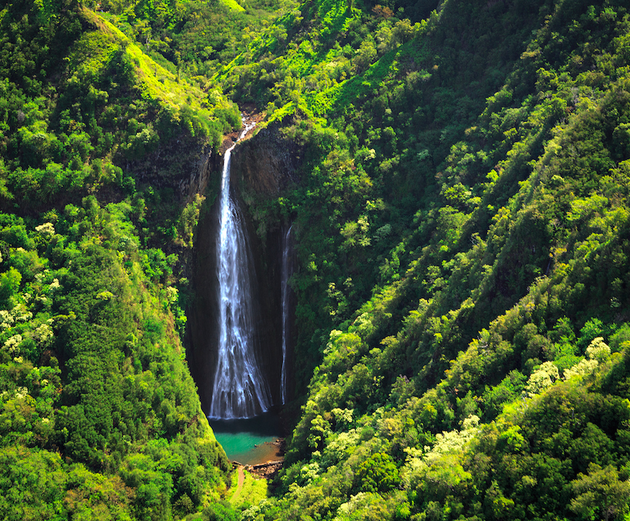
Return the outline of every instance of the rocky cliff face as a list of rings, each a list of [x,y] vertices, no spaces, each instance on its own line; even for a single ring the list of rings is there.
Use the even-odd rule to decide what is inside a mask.
[[[245,141],[239,146],[238,153],[234,156],[232,164],[232,179],[239,188],[240,193],[247,204],[251,205],[256,198],[273,198],[277,197],[292,184],[299,182],[298,172],[301,156],[300,147],[289,141],[280,133],[278,126],[262,128],[253,138]]]
[[[278,197],[293,184],[299,182],[300,148],[284,139],[277,128],[265,128],[239,145],[233,152],[231,169],[233,194],[246,226],[255,261],[258,334],[257,347],[272,393],[275,405],[281,403],[282,332],[281,288],[283,239],[290,223],[262,221],[254,210],[261,202]],[[209,170],[207,177],[207,204],[203,211],[198,225],[193,264],[192,282],[195,293],[194,303],[188,314],[189,320],[187,347],[191,371],[197,384],[203,409],[207,412],[211,397],[219,330],[218,320],[216,243],[218,230],[218,207],[222,161],[214,160],[207,163]],[[290,354],[293,345],[289,338],[288,349]],[[289,393],[293,386],[289,379]]]
[[[186,133],[181,133],[160,145],[141,159],[135,160],[127,160],[120,158],[116,161],[128,172],[133,172],[135,178],[138,182],[150,184],[156,187],[171,187],[175,193],[187,203],[191,201],[197,193],[202,193],[206,191],[210,173],[216,169],[218,163],[220,172],[221,155],[213,150],[211,146],[203,139],[193,137]]]

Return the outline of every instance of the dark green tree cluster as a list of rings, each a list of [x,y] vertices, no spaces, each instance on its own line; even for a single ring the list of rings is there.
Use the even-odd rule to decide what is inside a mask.
[[[188,372],[170,308],[177,306],[177,292],[165,274],[161,284],[150,284],[155,270],[147,260],[152,251],[143,254],[132,220],[133,207],[125,202],[103,206],[92,196],[85,198],[81,206],[67,205],[62,212],[50,211],[41,225],[6,214],[0,215],[2,260],[2,324],[0,420],[2,471],[2,516],[12,519],[88,516],[167,519],[192,513],[225,488],[223,478],[229,463],[215,440],[201,410],[194,384]]]

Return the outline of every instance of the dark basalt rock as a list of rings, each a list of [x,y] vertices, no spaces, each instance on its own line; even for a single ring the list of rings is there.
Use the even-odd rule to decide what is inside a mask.
[[[238,153],[234,155],[232,162],[232,180],[239,188],[240,194],[249,205],[254,198],[275,198],[292,185],[299,182],[298,173],[298,168],[301,158],[301,150],[299,146],[288,140],[280,133],[278,127],[273,126],[263,128],[254,137],[243,142],[238,148]]]

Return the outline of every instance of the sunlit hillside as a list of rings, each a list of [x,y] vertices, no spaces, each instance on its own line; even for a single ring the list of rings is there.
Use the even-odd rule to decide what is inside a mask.
[[[630,267],[630,16],[625,2],[611,0],[417,1],[312,0],[172,1],[34,2],[5,2],[0,13],[0,415],[0,514],[7,519],[479,520],[626,519],[630,516],[630,322],[628,290]],[[252,295],[265,294],[260,317],[262,346],[280,339],[291,349],[288,399],[270,398],[287,431],[283,468],[268,484],[231,465],[208,424],[193,341],[204,335],[196,309],[219,278],[214,270],[203,271],[204,252],[220,196],[223,153],[241,127],[241,111],[258,123],[234,153],[233,189],[260,282]],[[279,318],[280,288],[271,287],[285,270],[280,237],[292,232],[291,311]],[[206,305],[201,322],[218,322],[216,306]]]

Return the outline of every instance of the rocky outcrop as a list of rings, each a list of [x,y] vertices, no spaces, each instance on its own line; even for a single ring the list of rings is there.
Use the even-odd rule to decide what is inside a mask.
[[[197,160],[192,163],[191,174],[187,177],[180,180],[178,188],[181,195],[185,198],[187,203],[193,200],[195,195],[205,193],[208,189],[208,184],[211,173],[221,168],[222,157],[210,149],[202,151]]]
[[[211,173],[221,166],[222,156],[218,153],[203,139],[195,138],[186,133],[182,133],[162,143],[140,159],[128,160],[122,156],[117,159],[116,163],[123,167],[125,171],[132,173],[138,182],[158,187],[171,187],[174,191],[186,204],[192,200],[197,193],[202,194],[206,192]]]
[[[293,184],[299,182],[298,169],[301,158],[301,148],[285,138],[277,126],[264,127],[251,139],[244,141],[233,158],[232,167],[232,178],[239,188],[242,197],[249,206],[255,198],[273,198],[278,196]]]

